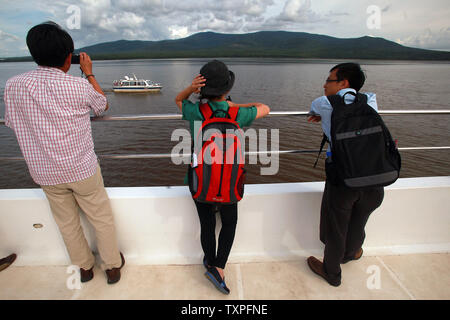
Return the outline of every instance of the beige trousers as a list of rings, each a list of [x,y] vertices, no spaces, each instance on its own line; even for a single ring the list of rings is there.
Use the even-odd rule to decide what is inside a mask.
[[[82,229],[78,207],[82,209],[89,221],[95,229],[96,240],[100,256],[103,261],[101,268],[104,270],[121,266],[121,259],[117,241],[115,226],[110,202],[105,189],[100,167],[98,164],[96,172],[93,176],[83,180],[75,182],[50,186],[41,186],[46,195],[50,205],[52,213],[62,235],[72,263],[86,270],[92,268],[95,262],[95,258],[88,244]]]

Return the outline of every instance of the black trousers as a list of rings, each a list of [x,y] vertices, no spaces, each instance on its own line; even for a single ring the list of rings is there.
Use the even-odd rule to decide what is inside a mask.
[[[353,190],[343,186],[338,186],[331,184],[327,179],[322,200],[320,226],[320,239],[325,244],[324,259],[324,269],[330,279],[337,280],[341,278],[341,270],[340,266],[341,262],[344,257],[353,257],[362,246],[365,238],[365,226],[371,213],[382,204],[384,196],[384,188],[380,187],[364,190]]]
[[[201,243],[208,265],[215,266],[224,269],[233,244],[237,222],[237,203],[229,205],[218,205],[201,203],[194,200],[200,220],[201,232]],[[216,224],[216,211],[219,209],[222,225],[219,235],[217,253],[216,252],[216,236],[215,232]]]

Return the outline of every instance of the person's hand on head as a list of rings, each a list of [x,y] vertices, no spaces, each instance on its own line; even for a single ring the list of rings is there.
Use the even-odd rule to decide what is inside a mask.
[[[193,93],[200,93],[200,89],[205,86],[206,82],[206,79],[200,74],[193,79],[191,86]]]

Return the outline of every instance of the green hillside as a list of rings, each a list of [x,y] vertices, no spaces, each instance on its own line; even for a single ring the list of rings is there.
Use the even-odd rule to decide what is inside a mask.
[[[400,60],[450,60],[450,52],[444,52],[406,47],[385,39],[365,36],[360,38],[342,39],[328,36],[298,32],[270,31],[264,31],[256,33],[240,34],[222,34],[211,32],[199,33],[182,39],[157,41],[130,41],[124,40],[102,43],[78,49],[76,52],[85,51],[94,59],[129,59],[152,58],[182,58],[205,57],[273,57],[302,58],[347,59],[377,59]]]

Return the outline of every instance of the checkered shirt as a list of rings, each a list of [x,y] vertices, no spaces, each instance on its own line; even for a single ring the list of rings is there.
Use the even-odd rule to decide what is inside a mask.
[[[94,174],[97,166],[97,157],[94,151],[94,146],[91,129],[90,114],[91,109],[95,115],[100,115],[105,109],[107,104],[106,97],[97,92],[87,80],[69,75],[56,68],[44,67],[40,66],[35,70],[16,76],[8,80],[6,84],[4,97],[5,103],[5,124],[13,129],[33,180],[40,185],[54,185],[78,181],[88,178]]]

